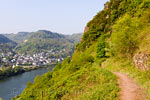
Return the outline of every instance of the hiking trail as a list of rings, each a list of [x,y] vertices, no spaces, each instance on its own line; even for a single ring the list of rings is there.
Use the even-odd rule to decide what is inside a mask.
[[[116,74],[119,79],[119,86],[121,90],[120,93],[120,100],[145,100],[144,97],[145,99],[144,92],[136,82],[131,78],[124,74],[118,72],[114,72],[115,76]]]

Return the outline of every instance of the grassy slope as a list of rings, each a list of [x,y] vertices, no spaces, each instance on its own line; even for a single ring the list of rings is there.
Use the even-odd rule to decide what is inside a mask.
[[[21,95],[20,100],[42,100],[40,99],[47,100],[74,100],[117,100],[119,88],[117,86],[117,79],[115,75],[114,75],[110,72],[99,67],[99,63],[93,61],[96,59],[93,57],[91,57],[95,55],[95,44],[88,49],[83,53],[75,52],[74,54],[71,63],[67,58],[63,63],[63,65],[59,66],[59,65],[55,67],[54,72],[50,72],[36,78],[34,84],[28,83],[27,87],[23,93]],[[42,98],[42,90],[45,95],[44,94]]]
[[[122,0],[121,3],[117,0],[111,0],[109,4],[108,10],[104,10],[96,15],[93,20],[88,23],[89,31],[83,34],[83,38],[81,42],[78,46],[71,60],[68,57],[61,65],[59,64],[54,68],[53,72],[49,72],[42,76],[37,76],[33,85],[32,83],[28,83],[27,87],[21,95],[19,100],[79,100],[118,100],[118,95],[119,89],[117,85],[117,77],[110,71],[120,71],[128,74],[132,77],[136,79],[138,83],[140,83],[143,87],[147,89],[147,93],[150,93],[149,88],[150,78],[149,71],[144,72],[137,69],[132,62],[132,58],[136,53],[141,52],[145,52],[149,53],[149,46],[144,44],[149,44],[149,38],[144,36],[149,36],[149,10],[150,6],[149,4],[149,0]],[[100,43],[100,52],[97,48]],[[105,18],[109,15],[110,18],[108,19]],[[110,46],[106,46],[104,42],[109,45]],[[111,32],[112,36],[109,36]],[[107,35],[102,35],[105,33]],[[103,55],[100,54],[103,53]]]
[[[146,90],[148,98],[148,100],[150,99],[150,72],[149,70],[145,71],[143,71],[137,68],[134,64],[132,59],[130,58],[120,58],[112,57],[108,59],[102,64],[104,69],[107,70],[115,72],[117,72],[115,71],[125,73],[136,80],[141,86],[142,87]],[[150,45],[149,47],[150,41],[150,36],[149,38],[150,32],[150,28],[149,23],[145,25],[144,26],[144,27],[139,30],[141,31],[138,31],[138,33],[137,37],[139,37],[138,41],[140,41],[140,43],[138,43],[138,49],[136,49],[134,55],[137,53],[142,52],[146,53],[144,54],[149,54],[150,52]],[[147,62],[148,64],[149,62],[149,58]],[[141,20],[140,23],[142,23]]]
[[[121,72],[126,74],[133,78],[146,90],[147,94],[148,100],[150,100],[150,71],[143,71],[139,69],[134,65],[133,60],[133,56],[137,54],[143,52],[141,53],[149,54],[150,52],[150,36],[149,38],[150,32],[150,18],[149,20],[150,14],[150,6],[145,9],[143,9],[139,7],[138,8],[134,14],[134,16],[129,15],[129,13],[126,14],[120,18],[119,19],[113,26],[113,28],[114,32],[112,32],[111,41],[108,41],[110,45],[114,45],[117,44],[116,47],[114,46],[116,51],[117,51],[113,56],[108,59],[102,64],[104,69],[113,72]],[[126,34],[127,38],[122,38],[124,34],[125,36]],[[145,4],[150,4],[150,1],[147,0],[147,3]],[[130,22],[130,24],[127,24],[126,21]],[[147,63],[149,63],[149,59],[148,58]],[[123,50],[128,50],[128,52],[126,51]],[[143,4],[139,5],[142,6]],[[117,38],[115,37],[120,36]],[[132,45],[129,44],[132,43]],[[120,50],[122,49],[123,51]],[[118,32],[118,36],[117,34]],[[123,43],[122,41],[123,39]],[[113,47],[112,49],[114,49]],[[124,28],[121,28],[122,27]],[[130,35],[127,35],[128,34]]]

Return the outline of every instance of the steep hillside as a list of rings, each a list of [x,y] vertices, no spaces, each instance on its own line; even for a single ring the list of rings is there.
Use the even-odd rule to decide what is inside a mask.
[[[49,72],[41,76],[37,76],[34,81],[34,83],[29,82],[26,88],[21,95],[13,99],[14,100],[20,99],[21,100],[120,100],[120,88],[118,85],[118,77],[112,72],[120,72],[126,74],[134,79],[146,93],[144,97],[140,100],[149,100],[150,92],[150,61],[150,48],[149,44],[150,40],[149,36],[150,34],[150,0],[111,0],[105,4],[105,8],[101,11],[87,24],[81,43],[76,46],[76,50],[71,58],[66,58],[62,64],[58,64],[53,70],[52,72]]]

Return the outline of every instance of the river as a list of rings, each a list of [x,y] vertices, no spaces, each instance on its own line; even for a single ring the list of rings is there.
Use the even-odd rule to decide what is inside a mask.
[[[28,81],[33,82],[33,81],[36,76],[37,75],[41,75],[47,72],[52,70],[54,66],[52,66],[48,68],[41,68],[27,72],[24,73],[16,76],[11,77],[1,80],[0,81],[0,98],[2,98],[4,100],[11,100],[11,98],[15,97],[17,95],[21,94],[24,89],[26,88],[26,84]]]

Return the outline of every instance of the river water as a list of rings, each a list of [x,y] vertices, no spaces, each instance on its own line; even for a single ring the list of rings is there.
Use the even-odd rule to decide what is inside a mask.
[[[35,77],[37,76],[35,75],[41,75],[47,72],[52,70],[54,66],[52,66],[48,68],[42,68],[34,70],[27,72],[24,73],[16,76],[11,77],[1,80],[0,81],[0,98],[2,98],[4,100],[11,100],[11,98],[15,97],[17,95],[21,94],[24,89],[25,87],[26,89],[26,84],[28,81],[33,82]]]

